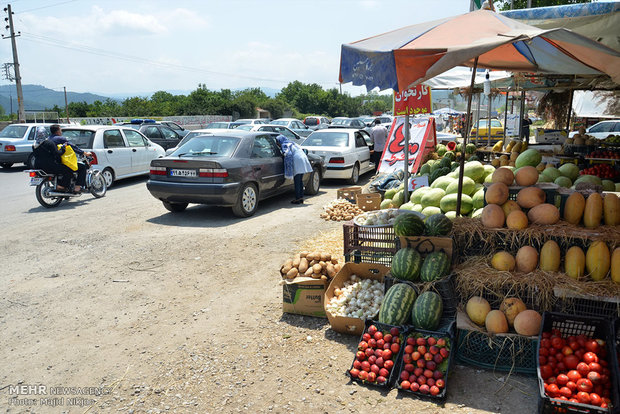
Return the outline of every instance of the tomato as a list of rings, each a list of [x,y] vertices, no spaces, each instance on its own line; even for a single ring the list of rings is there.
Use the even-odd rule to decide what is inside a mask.
[[[566,385],[569,381],[569,379],[567,375],[565,374],[559,374],[556,378],[556,383],[561,387]]]
[[[397,337],[400,333],[398,328],[394,327],[390,329],[390,333],[393,337]]]
[[[569,382],[565,385],[573,392],[575,392],[577,390],[577,386],[575,382],[571,381],[567,381]]]
[[[561,387],[559,391],[560,395],[566,398],[567,399],[572,397],[572,392],[569,388],[565,387]]]
[[[543,340],[544,342],[544,339],[547,339],[551,337],[551,332],[543,332],[542,334]],[[541,342],[542,344],[542,341]]]
[[[430,387],[430,394],[434,396],[438,395],[440,393],[440,389],[435,385],[434,385]]]
[[[557,362],[556,358],[552,355],[547,358],[547,360],[549,365],[551,365],[555,366],[555,365]]]
[[[582,334],[577,337],[577,341],[582,349],[583,348],[585,347],[585,344],[588,339],[585,335]]]
[[[385,361],[389,360],[391,359],[393,355],[392,356],[392,351],[388,349],[384,349],[382,355]]]
[[[557,385],[558,384],[549,384],[546,391],[547,391],[547,394],[552,398],[554,398],[559,395],[559,389]]]
[[[599,362],[598,356],[593,352],[586,352],[583,357],[583,361],[587,364],[589,364],[592,362]]]
[[[385,337],[383,338],[386,343],[391,342],[392,342],[393,336],[391,334],[387,334],[383,336]]]
[[[562,349],[562,354],[563,352],[564,356],[572,355],[574,351],[573,350],[570,346],[564,346]]]
[[[551,347],[551,340],[547,338],[541,340],[540,345],[541,349],[543,348],[547,349]]]
[[[547,362],[547,358],[544,356],[539,356],[539,365],[541,366],[546,364]]]
[[[549,356],[549,349],[547,348],[541,347],[539,351],[539,355],[541,356],[545,356],[545,357]]]
[[[568,370],[566,368],[564,362],[558,362],[556,366],[556,370],[559,372],[563,372]]]
[[[405,380],[400,383],[400,387],[404,390],[409,390],[411,385],[411,383],[409,381]]]
[[[601,383],[601,376],[598,372],[594,371],[590,371],[587,376],[587,379],[591,381],[592,384],[597,384]]]
[[[585,353],[585,350],[581,348],[578,349],[578,350],[574,352],[575,357],[576,355],[580,361]]]
[[[557,336],[555,336],[551,338],[551,343],[553,347],[554,348],[558,350],[562,349],[564,346],[564,341],[561,337]]]
[[[602,398],[597,394],[596,393],[592,393],[591,395],[590,393],[590,404],[597,406],[601,406],[602,402]]]
[[[588,393],[592,391],[593,387],[592,381],[586,378],[581,378],[576,382],[578,390],[581,391],[586,392]]]
[[[570,355],[567,355],[563,360],[563,362],[567,370],[572,370],[576,368],[579,362],[579,358],[575,355],[574,354]]]
[[[580,347],[579,343],[575,340],[570,342],[568,346],[574,351],[578,350]]]
[[[575,383],[580,379],[582,378],[581,374],[576,370],[572,370],[567,373],[569,380]]]
[[[577,365],[576,369],[581,376],[582,377],[586,377],[589,371],[588,363],[587,365],[585,362],[581,362]]]
[[[582,391],[577,394],[577,398],[579,402],[585,404],[589,404],[590,402],[590,395],[586,392],[585,392]]]
[[[564,354],[561,352],[557,352],[555,355],[556,360],[558,363],[562,361],[563,361],[564,357]]]

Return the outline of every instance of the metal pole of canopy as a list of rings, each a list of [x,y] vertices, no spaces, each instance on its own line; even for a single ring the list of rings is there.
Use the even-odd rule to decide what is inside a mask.
[[[403,181],[405,185],[404,188],[404,200],[409,200],[408,186],[409,176],[409,147],[410,133],[409,116],[408,109],[405,118],[405,126],[404,124],[405,129],[404,156],[404,177]]]
[[[457,203],[456,207],[456,211],[457,217],[461,215],[461,210],[462,192],[464,172],[465,160],[465,147],[467,144],[467,138],[469,133],[470,127],[471,106],[472,102],[473,91],[475,80],[476,71],[478,62],[478,57],[476,57],[474,61],[470,89],[470,93],[468,97],[467,115],[466,120],[465,128],[465,132],[463,136],[463,147],[461,152],[460,167],[458,182]]]
[[[476,121],[476,128],[475,143],[476,147],[478,144],[480,121],[480,114],[481,98],[481,94],[479,93],[478,92],[477,99]]]
[[[574,93],[574,89],[571,89],[570,94],[569,104],[568,109],[568,113],[566,127],[567,137],[570,130],[570,124],[572,113],[572,108]]]
[[[503,149],[507,146],[507,140],[506,131],[508,107],[509,90],[507,88],[506,93],[506,101],[504,115],[504,123],[503,138],[503,142],[502,151],[503,153]]]
[[[491,141],[491,111],[492,99],[490,94],[487,98],[488,100],[488,109],[487,128],[488,138],[487,142],[487,146],[490,147]]]
[[[521,94],[520,110],[519,127],[519,140],[522,140],[523,134],[523,121],[524,117],[525,101],[525,91],[523,90],[522,89]]]

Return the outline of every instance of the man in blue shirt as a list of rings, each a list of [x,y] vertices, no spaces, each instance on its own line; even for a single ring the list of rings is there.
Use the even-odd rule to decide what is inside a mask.
[[[90,155],[77,146],[70,143],[66,138],[62,136],[62,130],[60,125],[55,124],[50,127],[51,136],[50,139],[57,145],[70,145],[76,154],[85,155]],[[86,172],[86,165],[82,163],[78,162],[76,167],[78,167],[76,184],[73,191],[77,193],[81,192],[83,186],[85,186]]]

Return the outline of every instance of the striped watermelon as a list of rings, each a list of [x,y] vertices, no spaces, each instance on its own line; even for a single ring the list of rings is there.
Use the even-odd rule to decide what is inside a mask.
[[[394,278],[402,280],[417,281],[420,276],[422,261],[420,254],[414,248],[401,248],[394,256],[392,260],[391,273]]]
[[[403,283],[396,283],[388,290],[383,299],[379,313],[379,322],[391,325],[401,325],[407,322],[417,295],[415,289],[407,284]]]
[[[443,303],[441,297],[435,292],[428,291],[421,294],[414,303],[411,314],[412,318],[412,323],[415,328],[427,330],[434,330],[438,327],[443,311]]]
[[[447,254],[441,251],[433,252],[427,255],[422,265],[420,277],[423,282],[428,282],[440,279],[448,274],[450,267],[450,261]]]
[[[410,214],[404,213],[400,214],[395,218],[393,226],[396,236],[419,236],[424,234],[425,226],[424,221],[416,214]]]
[[[446,236],[451,232],[452,228],[452,221],[447,217],[443,214],[436,214],[427,218],[424,223],[425,225],[426,234],[430,236]]]

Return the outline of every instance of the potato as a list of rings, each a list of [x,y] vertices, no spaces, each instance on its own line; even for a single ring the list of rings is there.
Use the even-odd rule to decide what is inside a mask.
[[[340,271],[341,269],[341,265],[337,263],[337,264],[334,265],[334,267],[336,271],[336,273]]]
[[[335,276],[337,272],[336,271],[334,265],[330,263],[331,264],[327,264],[326,268],[327,276],[329,276],[331,278]]]
[[[321,265],[317,263],[312,266],[314,273],[320,274],[322,270],[322,266]]]
[[[314,268],[310,267],[304,272],[304,276],[309,277],[313,274],[313,269]]]
[[[281,269],[281,273],[285,275],[286,274],[293,268],[292,265],[286,265],[288,266],[283,266]]]
[[[320,258],[321,256],[321,261],[322,261],[326,262],[331,260],[331,255],[326,253],[321,253]]]
[[[296,277],[298,274],[298,269],[296,268],[292,268],[287,272],[286,276],[288,279],[292,279]]]
[[[300,258],[304,258],[308,256],[307,255],[310,253],[306,251],[303,251],[299,253],[300,257]]]
[[[299,266],[298,267],[299,273],[305,273],[309,266],[308,260],[304,257],[303,256],[300,260]]]
[[[293,259],[289,259],[287,260],[286,260],[282,266],[283,268],[285,267],[289,267],[289,268],[293,266]]]
[[[296,256],[293,260],[292,266],[296,268],[298,268],[300,263],[301,258],[298,256]]]
[[[323,275],[323,276],[320,277],[321,280],[326,281],[328,280],[328,277],[327,277]]]
[[[336,258],[332,258],[331,261],[331,263],[335,265],[338,264],[338,259]]]
[[[321,265],[322,269],[322,271],[326,269],[327,263],[323,261],[321,261],[320,260],[319,265]]]
[[[314,273],[310,276],[315,279],[320,279],[322,275],[320,274]]]

